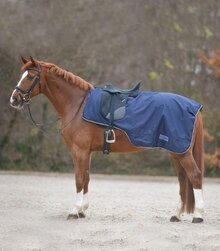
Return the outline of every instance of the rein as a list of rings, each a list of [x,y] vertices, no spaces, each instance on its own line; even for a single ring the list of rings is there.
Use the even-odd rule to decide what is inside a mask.
[[[73,116],[71,120],[65,125],[60,129],[61,133],[62,133],[62,132],[74,119],[79,112],[88,94],[88,92],[86,92],[78,108],[76,112]]]
[[[48,133],[48,130],[43,129],[47,127],[49,126],[50,128],[48,129],[51,129],[55,123],[57,123],[61,118],[58,117],[55,121],[45,124],[37,123],[33,117],[30,106],[30,100],[29,98],[29,102],[26,102],[28,113],[28,115],[33,125],[43,132],[46,133]],[[88,92],[86,92],[76,112],[73,116],[70,121],[68,121],[59,131],[62,135],[62,132],[74,119],[79,112],[88,94]]]
[[[33,125],[39,129],[41,131],[45,133],[49,132],[48,131],[48,130],[43,129],[49,126],[50,128],[48,129],[51,129],[55,123],[56,123],[60,120],[59,116],[56,120],[55,118],[55,121],[48,123],[45,124],[37,123],[33,117],[30,106],[30,102],[28,102],[27,104],[26,102],[28,113],[28,115]]]

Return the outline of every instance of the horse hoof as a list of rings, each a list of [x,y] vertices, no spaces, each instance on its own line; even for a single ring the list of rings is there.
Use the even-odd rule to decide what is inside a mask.
[[[79,215],[77,214],[69,214],[67,218],[67,220],[78,219],[79,217]]]
[[[180,220],[177,216],[173,216],[170,218],[170,222],[180,222]]]
[[[203,221],[203,219],[202,218],[198,218],[194,217],[192,221],[192,223],[202,223]]]
[[[79,218],[85,218],[87,216],[82,212],[78,214]]]

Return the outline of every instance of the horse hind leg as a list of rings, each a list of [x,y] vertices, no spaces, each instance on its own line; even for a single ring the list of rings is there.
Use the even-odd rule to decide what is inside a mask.
[[[202,186],[203,186],[204,166],[204,145],[203,124],[202,117],[199,112],[196,124],[194,139],[192,146],[187,153],[181,155],[173,154],[174,163],[178,170],[182,170],[177,173],[180,183],[180,194],[182,199],[183,205],[183,209],[188,213],[194,213],[193,223],[198,223],[203,222],[204,204]]]
[[[186,173],[189,180],[192,186],[188,186],[188,190],[187,194],[190,198],[191,200],[192,201],[188,204],[186,209],[188,213],[194,213],[193,223],[198,223],[203,222],[204,204],[203,196],[202,187],[203,172],[199,169],[191,151],[189,151],[189,152],[180,157],[179,160]]]

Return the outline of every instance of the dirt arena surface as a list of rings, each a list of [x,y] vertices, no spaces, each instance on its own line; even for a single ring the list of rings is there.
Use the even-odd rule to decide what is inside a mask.
[[[70,174],[50,174],[26,173],[0,172],[0,250],[27,250],[38,251],[42,250],[49,251],[59,250],[88,251],[114,250],[137,251],[165,250],[170,251],[188,250],[209,251],[220,250],[220,179],[206,179],[204,193],[206,204],[205,222],[201,224],[191,224],[192,216],[188,214],[181,223],[170,223],[169,218],[173,213],[176,203],[178,191],[177,178],[108,176],[92,175],[90,183],[90,206],[85,219],[66,220],[73,204],[73,198],[75,191],[74,176]]]

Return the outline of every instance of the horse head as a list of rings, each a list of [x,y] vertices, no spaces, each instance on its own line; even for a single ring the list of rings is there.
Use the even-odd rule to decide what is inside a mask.
[[[30,56],[30,60],[28,60],[23,57],[21,57],[22,63],[23,61],[23,66],[21,67],[21,71],[22,75],[12,94],[10,98],[10,105],[15,108],[20,109],[22,109],[24,105],[28,103],[32,97],[33,97],[41,93],[41,67],[39,63],[31,57]]]

